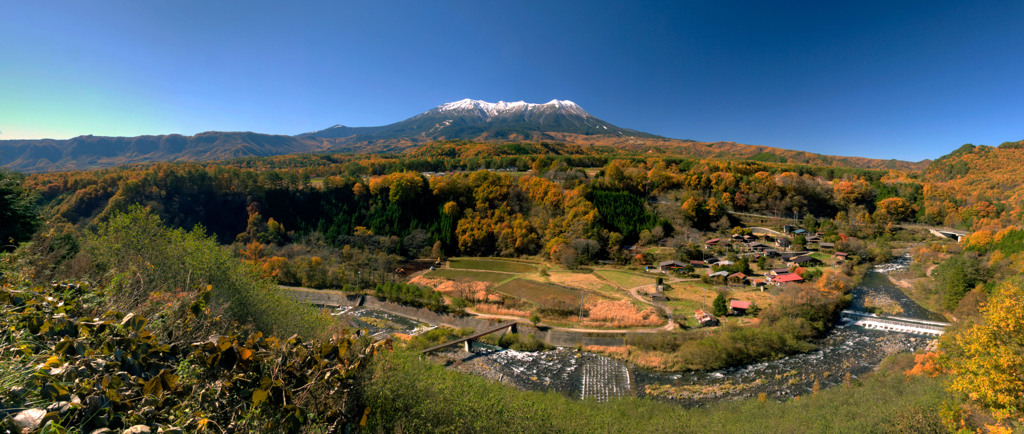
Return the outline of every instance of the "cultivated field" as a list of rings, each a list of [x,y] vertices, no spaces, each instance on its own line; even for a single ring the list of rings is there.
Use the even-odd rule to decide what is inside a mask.
[[[472,258],[455,258],[449,260],[449,268],[456,269],[483,270],[513,273],[527,273],[537,271],[536,265],[531,263],[518,262],[498,259]]]
[[[494,290],[510,296],[516,297],[540,306],[575,305],[579,305],[582,291],[573,290],[563,287],[527,279],[514,279],[496,287]]]
[[[497,272],[451,269],[438,269],[426,273],[425,276],[431,278],[440,278],[459,281],[464,280],[481,281],[491,283],[498,283],[515,277],[515,274]]]
[[[645,285],[650,285],[655,283],[655,278],[627,271],[609,270],[596,270],[594,273],[621,287],[626,289]]]

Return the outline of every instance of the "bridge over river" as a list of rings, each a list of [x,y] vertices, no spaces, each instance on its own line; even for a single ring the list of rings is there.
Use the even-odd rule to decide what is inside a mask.
[[[841,315],[844,320],[849,321],[849,325],[856,325],[870,329],[888,331],[935,336],[941,336],[950,324],[948,323],[911,318],[888,316],[881,316],[870,313],[851,310],[842,310]]]

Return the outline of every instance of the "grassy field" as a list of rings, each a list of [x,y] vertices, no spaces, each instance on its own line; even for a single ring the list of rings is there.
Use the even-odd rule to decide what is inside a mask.
[[[639,286],[655,284],[655,278],[630,272],[613,270],[597,270],[595,273],[621,287],[626,289]]]
[[[535,273],[522,276],[526,278],[544,283],[551,283],[576,289],[583,289],[602,294],[615,299],[621,299],[628,295],[611,284],[601,279],[593,273],[581,273],[565,271],[551,271],[548,276],[541,276]]]
[[[496,291],[542,306],[551,305],[559,302],[571,305],[580,303],[581,292],[565,288],[560,286],[548,284],[527,279],[514,279],[503,284],[495,288]]]
[[[832,260],[831,255],[830,255],[826,253],[816,252],[809,255],[812,257],[821,261],[825,264],[827,265],[831,265],[833,261]]]
[[[499,283],[516,277],[513,274],[493,272],[450,269],[437,269],[429,272],[425,274],[426,277],[437,278],[442,278],[452,280],[470,280],[481,281],[491,283]]]
[[[537,271],[535,264],[509,261],[497,259],[469,258],[454,258],[449,261],[449,268],[458,269],[485,270],[512,273],[525,273]]]

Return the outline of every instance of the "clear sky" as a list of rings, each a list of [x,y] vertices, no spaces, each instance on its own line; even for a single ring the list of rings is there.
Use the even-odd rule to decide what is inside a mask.
[[[914,1],[702,2],[408,1],[113,1],[8,1],[0,10],[0,139],[181,133],[190,134],[209,130],[296,134],[335,125],[372,126],[399,121],[446,102],[464,98],[536,102],[568,98],[610,123],[669,137],[766,145],[828,154],[916,160],[938,157],[965,143],[993,145],[1024,139],[1024,2]]]

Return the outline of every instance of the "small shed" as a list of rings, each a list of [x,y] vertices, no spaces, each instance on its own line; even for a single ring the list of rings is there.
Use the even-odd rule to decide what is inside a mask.
[[[655,285],[655,290],[650,295],[651,301],[668,301],[668,300],[664,293],[664,285]]]
[[[718,320],[712,315],[706,311],[701,309],[696,310],[694,315],[699,325],[703,327],[715,326],[718,325]]]

